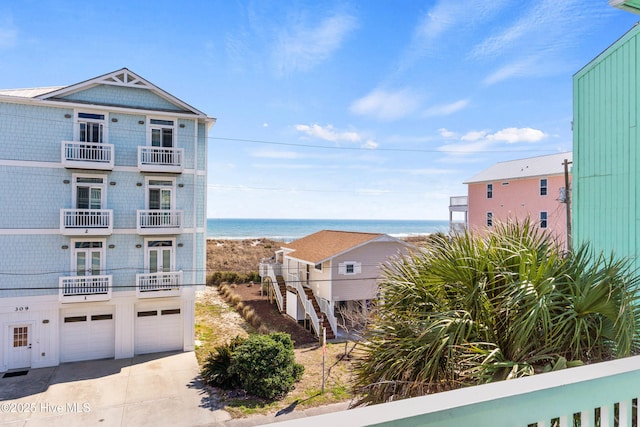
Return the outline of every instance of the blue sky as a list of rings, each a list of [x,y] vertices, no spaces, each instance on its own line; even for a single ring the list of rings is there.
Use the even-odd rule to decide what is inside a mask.
[[[632,27],[640,17],[608,6],[607,0],[543,0],[520,3],[512,0],[402,1],[381,0],[339,1],[116,1],[108,2],[26,0],[0,3],[0,89],[68,85],[126,67],[179,98],[219,120],[209,133],[208,217],[403,219],[448,219],[449,196],[466,194],[464,181],[495,162],[572,150],[572,75]]]

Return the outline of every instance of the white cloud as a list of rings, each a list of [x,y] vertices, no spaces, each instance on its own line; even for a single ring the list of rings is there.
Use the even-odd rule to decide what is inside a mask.
[[[470,131],[463,135],[461,138],[462,141],[476,141],[483,138],[487,135],[487,131],[485,130],[481,130],[483,131]]]
[[[493,72],[484,79],[484,84],[491,85],[510,78],[562,74],[576,65],[568,63],[567,58],[572,56],[573,48],[582,41],[584,33],[590,27],[584,24],[594,19],[601,19],[602,9],[596,3],[577,0],[542,0],[534,2],[522,3],[523,8],[518,8],[514,19],[504,20],[512,23],[506,27],[496,26],[496,31],[478,42],[470,51],[469,58],[493,61],[497,58],[510,58],[509,62]],[[517,10],[510,8],[510,13]]]
[[[474,131],[469,131],[459,138],[461,142],[453,142],[442,145],[437,150],[455,155],[459,155],[477,153],[499,149],[495,146],[501,143],[513,144],[520,143],[535,143],[547,138],[547,134],[540,130],[527,127],[523,128],[518,128],[513,127],[503,129],[493,133],[486,130]]]
[[[448,130],[449,129],[444,128],[441,128],[437,130],[441,136],[445,138],[452,138],[456,136],[456,133]]]
[[[537,142],[547,137],[545,133],[537,129],[527,128],[506,128],[486,137],[492,141],[503,141],[511,144],[521,142],[526,142],[530,143]]]
[[[458,34],[466,29],[475,28],[479,23],[483,23],[490,19],[494,14],[500,11],[509,0],[460,0],[456,1],[446,0],[440,0],[421,16],[414,30],[412,39],[400,61],[400,69],[409,67],[426,54],[446,46],[447,49],[451,49],[451,38],[444,43],[440,41],[449,33],[454,31]]]
[[[539,69],[536,64],[540,58],[532,56],[520,60],[514,61],[500,68],[492,73],[483,80],[483,84],[490,85],[506,80],[513,77],[519,77],[539,74]]]
[[[469,103],[469,99],[463,99],[452,103],[434,106],[428,109],[424,113],[424,117],[439,116],[444,116],[452,114],[461,110],[467,107]]]
[[[364,116],[368,116],[387,121],[399,119],[412,113],[418,109],[420,102],[420,97],[408,89],[403,89],[395,91],[388,91],[380,89],[376,89],[365,96],[354,101],[350,107],[350,111],[355,114]]]
[[[288,151],[274,150],[265,149],[261,150],[255,150],[249,153],[251,157],[261,158],[276,159],[296,159],[301,158],[300,154],[292,151]]]
[[[335,142],[345,141],[346,142],[359,142],[362,138],[356,131],[338,131],[330,124],[324,127],[317,124],[309,125],[298,124],[294,126],[296,130],[315,138]]]
[[[275,49],[273,53],[278,71],[285,74],[292,71],[305,71],[328,59],[342,45],[348,34],[358,26],[357,21],[353,16],[346,14],[336,14],[322,20],[315,26],[304,26],[300,24],[284,27],[278,35]]]
[[[467,143],[456,143],[446,144],[439,147],[438,146],[438,150],[444,152],[451,154],[470,154],[482,152],[487,151],[491,146],[491,141],[485,140],[480,140]]]
[[[372,149],[376,149],[379,145],[378,143],[372,140],[367,140],[362,146],[362,148]]]
[[[546,51],[564,46],[572,36],[572,32],[567,29],[575,30],[577,21],[585,18],[594,8],[587,5],[581,0],[543,0],[529,3],[530,8],[521,9],[521,17],[510,26],[498,33],[486,38],[475,46],[471,53],[472,57],[492,57],[499,53],[503,54],[506,50],[518,49],[524,45],[529,47],[528,51],[536,50],[541,48]]]

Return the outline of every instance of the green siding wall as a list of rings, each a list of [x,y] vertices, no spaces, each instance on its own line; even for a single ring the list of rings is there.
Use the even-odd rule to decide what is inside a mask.
[[[608,253],[612,251],[619,256],[637,257],[638,251],[638,221],[640,217],[637,203],[640,179],[637,118],[639,93],[638,59],[640,59],[640,26],[636,26],[575,75],[573,79],[574,98],[573,209],[573,239],[575,248],[582,243],[590,242],[594,249]]]

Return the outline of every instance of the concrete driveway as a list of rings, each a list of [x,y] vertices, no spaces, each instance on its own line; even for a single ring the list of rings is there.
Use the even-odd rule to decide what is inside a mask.
[[[198,378],[199,369],[193,352],[180,353],[164,353],[138,356],[127,359],[68,363],[50,368],[30,369],[27,375],[0,379],[0,425],[36,427],[40,426],[55,427],[94,426],[179,426],[224,425],[230,418],[228,413],[216,407]]]

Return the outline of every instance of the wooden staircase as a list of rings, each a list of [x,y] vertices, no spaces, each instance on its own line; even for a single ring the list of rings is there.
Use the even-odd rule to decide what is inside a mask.
[[[312,303],[314,309],[319,316],[322,316],[322,325],[326,330],[326,339],[334,339],[335,335],[328,320],[323,314],[317,301],[311,289],[307,288],[303,288],[307,297]]]

